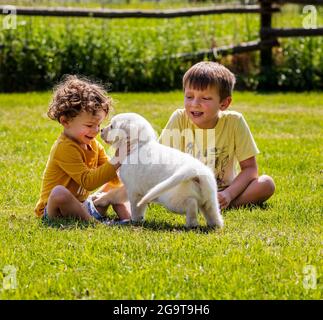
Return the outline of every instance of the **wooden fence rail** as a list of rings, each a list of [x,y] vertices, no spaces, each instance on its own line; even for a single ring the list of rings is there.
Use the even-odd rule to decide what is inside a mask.
[[[44,16],[67,17],[82,17],[105,18],[111,19],[116,18],[169,18],[188,17],[200,15],[229,14],[236,14],[249,13],[258,14],[264,12],[260,5],[250,5],[239,6],[220,6],[204,8],[179,9],[177,10],[121,10],[99,9],[62,8],[38,7],[15,7],[16,14],[20,15],[35,16]],[[270,8],[270,13],[280,12],[278,7],[277,7]],[[6,6],[0,6],[0,13],[4,13]]]
[[[268,47],[270,48],[275,47],[280,45],[277,39],[273,40],[265,41],[259,41],[259,40],[242,43],[238,45],[234,45],[224,46],[207,50],[203,50],[192,53],[186,53],[173,55],[171,58],[175,59],[188,60],[196,59],[199,60],[203,59],[206,57],[210,59],[214,59],[214,57],[230,55],[231,54],[235,54],[254,51],[258,51]]]
[[[323,5],[323,0],[273,0],[270,2],[282,5],[285,4],[296,4],[313,5]]]
[[[262,28],[261,30],[261,34],[276,37],[293,37],[314,36],[322,36],[323,34],[323,28],[309,29],[297,28],[289,29],[269,28]]]

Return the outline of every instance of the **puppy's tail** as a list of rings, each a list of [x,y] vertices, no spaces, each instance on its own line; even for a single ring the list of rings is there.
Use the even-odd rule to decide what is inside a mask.
[[[155,199],[162,194],[182,182],[190,180],[196,177],[198,177],[198,171],[190,167],[182,167],[181,169],[177,171],[177,172],[167,179],[158,184],[148,191],[148,193],[138,202],[137,206],[141,206],[142,205],[150,202]]]

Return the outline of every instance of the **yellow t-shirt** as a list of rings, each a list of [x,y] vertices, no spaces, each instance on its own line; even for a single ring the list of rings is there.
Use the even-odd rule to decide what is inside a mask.
[[[226,111],[220,112],[218,121],[216,125],[213,129],[199,129],[189,118],[184,109],[177,109],[172,115],[162,132],[159,138],[159,142],[165,145],[178,149],[183,152],[190,154],[205,164],[213,170],[217,180],[219,191],[230,185],[238,173],[238,163],[251,157],[257,155],[259,151],[248,126],[242,114],[234,111]]]
[[[114,167],[108,162],[108,158],[103,147],[96,139],[92,140],[90,145],[88,145],[88,150],[83,149],[75,142],[63,134],[61,134],[52,147],[50,153],[43,176],[41,190],[41,194],[35,208],[35,215],[42,216],[45,207],[47,203],[50,192],[55,186],[60,185],[64,186],[81,202],[85,201],[91,191],[101,186],[111,180],[111,183],[118,183],[118,178]]]

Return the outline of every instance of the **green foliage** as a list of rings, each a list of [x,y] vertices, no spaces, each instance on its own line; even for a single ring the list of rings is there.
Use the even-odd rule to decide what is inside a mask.
[[[281,57],[278,56],[276,60],[277,62],[274,71],[276,79],[276,89],[281,90],[287,90],[291,88],[295,90],[304,90],[323,89],[323,55],[322,53],[323,41],[322,37],[316,39],[307,37],[296,40],[292,40],[284,41],[283,46],[284,50],[280,53]]]
[[[180,88],[182,75],[191,64],[191,61],[185,62],[172,58],[176,54],[188,52],[229,44],[233,41],[247,41],[257,37],[257,18],[246,23],[245,17],[239,17],[239,22],[231,15],[223,15],[223,20],[218,21],[212,16],[171,19],[120,19],[108,21],[103,19],[71,18],[32,18],[24,17],[24,21],[18,19],[18,26],[16,30],[0,30],[0,44],[4,46],[0,51],[0,91],[24,91],[49,88],[66,73],[77,73],[112,83],[113,90],[121,91],[166,90],[174,88]],[[227,29],[226,24],[230,25],[229,34]],[[242,33],[237,36],[239,27]]]
[[[259,39],[259,15],[238,15],[224,14],[219,16],[209,16],[169,19],[99,19],[81,18],[17,17],[17,29],[13,30],[0,29],[0,92],[28,91],[50,89],[64,74],[77,73],[111,83],[114,91],[160,91],[180,88],[182,76],[187,68],[196,61],[183,61],[171,58],[178,54],[187,53]],[[274,50],[274,65],[263,74],[259,75],[259,52],[232,56],[219,59],[238,75],[237,89],[258,89],[259,83],[266,84],[261,89],[272,90],[302,90],[323,89],[322,67],[323,63],[322,46],[322,37],[312,38],[305,38],[281,40],[282,47]],[[298,6],[288,6],[282,14],[273,15],[273,27],[301,27],[303,17]],[[323,22],[323,12],[320,8],[318,12],[318,24]],[[149,3],[154,9],[158,4]],[[97,6],[96,1],[87,3]],[[162,4],[166,6],[171,4],[166,1]],[[0,17],[0,27],[4,18]],[[128,9],[130,4],[122,5]],[[143,5],[148,3],[139,2]]]
[[[71,220],[45,224],[34,216],[33,209],[39,195],[42,175],[51,146],[61,131],[59,124],[46,118],[47,107],[51,97],[50,93],[0,94],[0,134],[2,145],[0,156],[0,175],[3,181],[0,185],[0,299],[322,299],[322,167],[323,157],[320,148],[323,142],[322,93],[263,94],[247,93],[235,93],[231,109],[244,113],[261,153],[257,158],[259,173],[272,176],[276,184],[276,192],[264,208],[258,207],[224,211],[225,227],[222,231],[205,229],[205,221],[200,217],[201,229],[186,231],[184,227],[184,216],[173,214],[158,205],[149,206],[144,226],[107,227],[102,225],[89,225]],[[169,93],[113,94],[117,112],[138,112],[147,118],[160,133],[174,109],[182,106],[183,96],[182,91]],[[16,268],[17,289],[4,289],[2,285],[5,274],[5,267],[10,265]],[[308,266],[317,271],[316,280],[304,271]],[[305,287],[306,281],[316,287]]]

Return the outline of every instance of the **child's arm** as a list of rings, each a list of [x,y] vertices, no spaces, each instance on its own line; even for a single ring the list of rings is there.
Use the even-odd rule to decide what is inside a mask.
[[[258,170],[256,160],[254,156],[243,161],[239,162],[241,171],[238,175],[233,181],[231,185],[224,190],[218,193],[219,202],[221,209],[228,207],[232,200],[236,198],[246,189],[250,182],[258,177]]]
[[[58,166],[78,184],[86,190],[91,191],[101,186],[105,183],[117,177],[116,171],[120,166],[119,162],[112,164],[111,162],[107,161],[103,164],[97,168],[89,168],[86,164],[78,148],[72,144],[62,147],[58,146],[57,151],[55,155],[55,161]]]
[[[119,149],[116,150],[115,155],[110,161],[103,147],[100,143],[98,143],[99,151],[99,158],[98,165],[100,166],[108,161],[112,164],[116,171],[120,168],[122,159],[119,156]],[[101,186],[96,192],[91,195],[91,196],[94,201],[97,197],[97,195],[103,192],[108,192],[112,188],[116,188],[121,186],[122,184],[118,176]],[[128,142],[127,145],[127,157],[130,153],[130,142]]]

